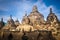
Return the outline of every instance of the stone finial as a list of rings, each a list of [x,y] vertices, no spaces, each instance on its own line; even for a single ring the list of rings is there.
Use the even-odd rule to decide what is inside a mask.
[[[36,4],[35,6],[34,4],[32,12],[33,11],[34,12],[38,11],[37,8]]]
[[[52,8],[50,8],[50,13],[52,13]]]
[[[27,16],[27,11],[25,11],[25,16]]]
[[[10,15],[10,19],[12,19],[12,15]]]
[[[3,18],[1,18],[1,22],[3,22]]]

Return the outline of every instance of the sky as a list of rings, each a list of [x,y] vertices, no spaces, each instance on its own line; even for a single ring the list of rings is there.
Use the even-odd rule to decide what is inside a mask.
[[[34,5],[36,5],[38,9],[39,12],[44,15],[44,17],[45,21],[49,13],[49,9],[52,8],[53,9],[53,13],[55,13],[60,21],[60,0],[0,0],[0,20],[3,16],[3,18],[6,23],[7,21],[8,20],[10,15],[12,15],[12,17],[14,21],[18,18],[18,19],[21,23],[21,21],[26,11],[28,16],[31,12]]]

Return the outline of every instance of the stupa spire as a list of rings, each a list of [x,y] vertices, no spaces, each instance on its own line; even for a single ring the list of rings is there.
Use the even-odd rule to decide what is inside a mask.
[[[25,11],[24,16],[27,16],[27,11]]]
[[[1,18],[1,22],[3,22],[3,18]]]
[[[50,8],[50,13],[52,13],[52,8]]]
[[[25,11],[25,16],[27,16],[27,11]]]
[[[37,7],[38,6],[34,5],[32,11],[33,12],[34,12],[38,11]]]
[[[12,19],[12,15],[10,15],[10,19]]]

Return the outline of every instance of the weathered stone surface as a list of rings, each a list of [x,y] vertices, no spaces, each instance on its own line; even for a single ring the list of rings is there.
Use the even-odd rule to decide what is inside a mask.
[[[52,12],[52,8],[50,8],[50,13],[47,18],[47,21],[51,23],[55,23],[58,22],[58,19],[56,15]]]
[[[15,27],[15,25],[14,20],[13,20],[11,15],[10,14],[10,19],[8,21],[8,25],[9,23],[11,27]]]
[[[23,24],[19,25],[16,29],[20,31],[23,31],[24,28],[24,31],[34,31],[34,30],[33,26],[25,24],[21,25]]]
[[[42,40],[43,39],[43,40],[55,40],[55,38],[52,35],[51,31],[44,31],[44,30],[42,30],[38,32],[31,32],[29,33],[29,32],[25,32],[27,37],[28,37],[28,40]],[[7,31],[3,32],[3,34],[1,32],[2,36],[0,35],[3,40],[7,40],[10,34],[12,34],[13,37],[12,40],[22,40],[22,37],[24,33],[23,32],[12,32],[12,31],[7,32]],[[3,35],[5,35],[3,36]]]
[[[10,19],[8,20],[6,25],[4,25],[6,26],[2,28],[5,30],[11,30],[16,28],[16,26],[13,19],[12,20],[12,16],[10,14]]]
[[[26,13],[23,17],[22,22],[22,24],[29,24],[30,21]]]
[[[18,26],[20,25],[18,18],[15,22],[15,25]]]
[[[51,24],[50,27],[47,28],[52,31],[53,34],[57,34],[58,30],[57,28],[59,28],[59,21],[56,15],[52,12],[52,8],[50,8],[50,13],[47,18],[47,22],[49,22]],[[54,30],[54,31],[53,32],[53,30]]]
[[[43,30],[41,31],[39,31],[39,33],[37,37],[38,40],[56,40],[53,36],[51,31],[47,31]]]
[[[36,4],[34,7],[33,5],[33,10],[32,11],[28,16],[30,20],[30,24],[31,22],[34,26],[34,24],[39,24],[44,23],[44,17],[40,12],[39,14]]]

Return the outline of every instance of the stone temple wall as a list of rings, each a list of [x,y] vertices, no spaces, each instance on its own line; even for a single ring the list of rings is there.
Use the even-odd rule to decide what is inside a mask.
[[[0,38],[4,37],[4,35],[7,36],[10,34],[10,35],[12,34],[14,36],[14,39],[13,40],[17,40],[18,39],[21,40],[21,38],[20,38],[23,34],[22,32],[29,32],[27,33],[28,37],[30,37],[30,39],[37,40],[37,37],[38,37],[38,40],[40,36],[39,37],[37,35],[40,35],[40,34],[42,35],[44,32],[46,35],[45,36],[43,35],[43,36],[41,36],[42,37],[42,39],[40,38],[40,40],[43,40],[46,39],[46,40],[53,40],[48,38],[49,37],[49,33],[48,32],[50,32],[51,31],[52,34],[50,34],[52,38],[55,36],[56,39],[59,40],[59,37],[60,37],[60,22],[55,14],[55,13],[52,12],[52,8],[50,8],[50,12],[49,15],[47,16],[47,20],[46,21],[44,20],[44,16],[38,11],[36,4],[35,6],[33,6],[32,12],[28,15],[26,14],[23,16],[23,19],[22,19],[21,23],[19,23],[18,19],[17,21],[15,21],[12,18],[11,14],[10,17],[6,24],[3,22],[3,19],[1,19],[1,21],[0,21],[0,30],[1,32],[0,32]],[[32,35],[32,38],[30,37]],[[39,32],[41,33],[39,34]],[[46,34],[47,32],[48,34]],[[54,36],[52,37],[52,35]],[[36,39],[34,37],[36,37]],[[42,34],[41,34],[42,31]],[[12,31],[10,32],[10,31]],[[30,33],[28,34],[28,33]],[[38,33],[36,34],[36,33]],[[15,38],[17,38],[15,39]],[[8,40],[6,39],[6,40]],[[4,24],[5,24],[5,25]],[[2,31],[1,30],[2,30]],[[10,33],[11,33],[11,34]],[[3,34],[4,34],[4,35]],[[2,35],[3,35],[3,36]],[[14,35],[15,35],[15,36]],[[18,36],[17,35],[18,35]],[[6,37],[7,38],[7,37]],[[19,39],[20,38],[20,39]],[[3,39],[4,40],[4,39]],[[55,39],[54,40],[55,40]]]

